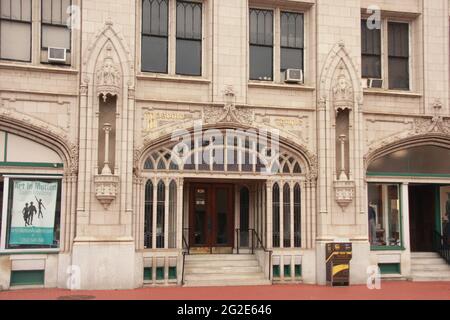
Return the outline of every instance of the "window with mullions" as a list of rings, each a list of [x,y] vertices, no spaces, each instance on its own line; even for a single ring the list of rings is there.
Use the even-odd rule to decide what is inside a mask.
[[[47,62],[48,56],[47,57],[48,48],[61,48],[66,49],[67,53],[70,53],[71,49],[71,31],[69,23],[70,17],[68,8],[72,5],[72,0],[41,0],[42,11],[41,12],[41,62]],[[71,60],[67,59],[66,63]]]
[[[373,78],[380,79],[382,78],[381,63],[382,60],[381,55],[381,30],[376,28],[369,29],[367,20],[361,20],[361,30],[362,34],[361,37],[362,59],[362,78]]]
[[[176,46],[176,74],[183,75],[200,76],[202,72],[202,4],[195,2],[177,1],[177,17]]]
[[[281,73],[288,69],[299,69],[303,70],[304,64],[304,15],[300,13],[281,12],[280,18],[281,22],[281,53],[280,61]]]
[[[142,71],[162,73],[168,73],[168,0],[142,0],[142,30],[141,53],[141,67]]]
[[[389,58],[388,56],[389,66],[388,64],[389,72],[389,89],[405,90],[410,90],[409,67],[409,23],[388,22],[388,50]]]
[[[273,29],[273,11],[269,10],[254,9],[250,9],[250,80],[256,80],[273,81],[273,48],[274,44]]]
[[[32,11],[31,0],[0,0],[0,59],[31,62],[31,46],[32,15]]]

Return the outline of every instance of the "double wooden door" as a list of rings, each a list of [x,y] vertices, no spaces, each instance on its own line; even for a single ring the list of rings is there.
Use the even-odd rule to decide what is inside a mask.
[[[234,186],[230,184],[218,184],[192,183],[190,191],[190,216],[189,214],[190,245],[195,253],[231,253],[234,245]]]

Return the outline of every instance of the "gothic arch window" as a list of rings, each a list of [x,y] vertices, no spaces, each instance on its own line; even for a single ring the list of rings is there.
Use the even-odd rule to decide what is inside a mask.
[[[290,187],[289,183],[286,183],[283,188],[283,243],[284,247],[290,247],[291,245],[291,234],[290,230],[291,222],[291,204]]]
[[[280,190],[279,186],[276,182],[273,186],[272,195],[272,203],[273,209],[272,207],[273,223],[273,247],[276,247],[274,248],[280,247]]]
[[[164,248],[165,242],[165,201],[166,197],[165,192],[166,187],[164,181],[160,180],[157,186],[157,205],[156,238],[156,248]]]
[[[169,248],[176,248],[176,233],[177,227],[176,229],[177,223],[177,187],[176,182],[172,180],[169,186],[169,219],[168,223],[169,227],[169,245],[168,243]]]
[[[156,180],[148,180],[145,185],[144,220],[144,249],[172,249],[177,247],[177,232],[178,188],[178,184],[176,180],[159,180],[156,184]]]
[[[145,191],[145,200],[144,209],[145,213],[144,230],[144,248],[151,248],[152,246],[153,223],[153,208],[154,204],[153,199],[153,184],[151,180],[146,182]]]
[[[203,137],[166,145],[153,150],[144,162],[144,170],[149,171],[189,171],[236,172],[261,173],[298,176],[304,173],[302,169],[303,160],[297,155],[283,147],[270,145],[270,143],[258,141],[253,135],[231,133],[227,130],[219,131],[223,135],[221,138],[204,135]]]
[[[294,188],[294,245],[297,249],[301,247],[301,189],[299,184],[297,183]]]

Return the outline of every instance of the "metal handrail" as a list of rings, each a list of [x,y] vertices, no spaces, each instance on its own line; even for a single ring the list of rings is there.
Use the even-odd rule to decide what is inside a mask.
[[[190,246],[185,236],[184,231],[188,230],[189,231],[191,229],[189,228],[183,228],[182,236],[183,248],[183,253],[182,251],[183,256],[182,275],[181,283],[182,285],[184,284],[185,268],[185,257],[190,254]],[[189,234],[189,232],[187,233]]]
[[[434,234],[434,239],[433,243],[435,252],[437,252],[450,266],[450,239],[446,236],[441,235],[439,232],[435,231]]]
[[[269,280],[271,280],[271,276],[272,272],[271,268],[272,256],[273,251],[266,248],[258,233],[255,229],[248,229],[247,231],[252,234],[251,243],[251,253],[254,254],[255,246],[255,237],[259,246],[264,252],[269,254]],[[236,229],[237,244],[236,246],[237,250],[237,254],[239,254],[240,242],[240,235],[241,229]]]

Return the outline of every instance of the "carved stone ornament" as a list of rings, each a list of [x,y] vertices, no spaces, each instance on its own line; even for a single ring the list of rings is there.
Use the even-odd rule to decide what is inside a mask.
[[[450,134],[450,123],[448,119],[446,120],[441,116],[435,116],[431,119],[426,119],[422,118],[420,119],[416,119],[414,123],[415,125],[415,133],[418,134],[437,133]]]
[[[342,64],[339,68],[339,74],[336,80],[336,82],[333,88],[333,97],[334,107],[336,111],[341,110],[349,109],[350,111],[353,107],[354,99],[354,92],[353,87],[347,75],[345,67]]]
[[[106,210],[107,210],[110,205],[116,198],[118,193],[119,183],[119,177],[112,175],[97,175],[94,177],[95,193],[96,197]]]
[[[103,97],[103,100],[106,102],[108,96],[118,96],[120,92],[121,80],[121,73],[119,68],[114,62],[112,56],[112,49],[111,44],[107,44],[105,57],[102,64],[97,68],[96,73],[96,88],[98,97]]]
[[[225,100],[225,106],[221,110],[217,107],[206,107],[204,110],[203,119],[206,124],[223,123],[239,123],[249,125],[253,123],[254,114],[249,109],[236,108],[235,103],[235,93],[232,87],[227,87],[224,92]]]
[[[344,210],[353,202],[355,190],[355,183],[352,181],[335,181],[334,185],[335,195],[335,199],[339,206]]]

